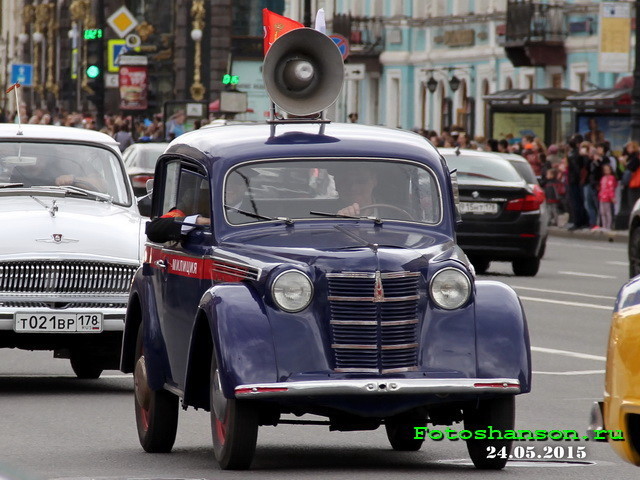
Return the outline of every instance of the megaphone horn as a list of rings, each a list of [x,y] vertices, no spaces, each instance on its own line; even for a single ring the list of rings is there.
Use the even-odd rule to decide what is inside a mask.
[[[263,64],[263,78],[266,89],[272,101],[285,111],[295,115],[308,115],[320,112],[335,102],[342,88],[344,73],[343,61],[339,50],[332,40],[324,34],[316,30],[308,28],[301,28],[290,31],[276,40],[268,51]]]

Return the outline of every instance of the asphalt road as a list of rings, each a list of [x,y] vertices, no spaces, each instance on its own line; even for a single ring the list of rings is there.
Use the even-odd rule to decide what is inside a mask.
[[[462,441],[427,441],[419,452],[401,453],[390,450],[383,428],[372,432],[329,432],[325,426],[289,426],[261,427],[253,469],[247,472],[220,472],[212,454],[208,412],[190,410],[180,412],[179,433],[172,454],[146,454],[137,442],[133,406],[132,379],[115,371],[106,372],[100,380],[87,381],[75,379],[67,361],[53,359],[50,353],[0,350],[0,480],[5,473],[21,479],[187,479],[266,478],[407,479],[422,475],[435,479],[453,478],[636,479],[640,470],[619,460],[607,444],[584,441],[516,442],[516,446],[534,446],[537,453],[553,452],[554,460],[510,461],[502,472],[477,472],[471,465]],[[521,297],[527,313],[533,351],[533,392],[517,398],[517,429],[573,429],[585,434],[591,402],[602,397],[605,352],[611,311],[617,290],[626,280],[625,244],[551,237],[539,274],[533,278],[513,277],[509,263],[493,263],[485,277],[513,286]],[[585,447],[585,459],[566,458],[580,446]]]

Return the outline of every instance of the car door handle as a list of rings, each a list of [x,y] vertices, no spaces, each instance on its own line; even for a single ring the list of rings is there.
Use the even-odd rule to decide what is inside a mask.
[[[157,267],[162,268],[167,268],[168,264],[163,260],[157,260],[154,262]]]

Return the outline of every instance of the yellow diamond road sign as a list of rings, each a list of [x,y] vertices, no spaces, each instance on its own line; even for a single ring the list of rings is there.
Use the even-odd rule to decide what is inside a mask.
[[[138,25],[138,22],[131,12],[123,5],[107,18],[107,22],[120,38],[124,38],[130,31]]]

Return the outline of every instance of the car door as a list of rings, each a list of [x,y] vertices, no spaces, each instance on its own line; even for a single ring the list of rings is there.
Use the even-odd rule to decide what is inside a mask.
[[[211,276],[205,270],[205,255],[210,249],[212,234],[209,226],[195,228],[183,235],[181,241],[170,241],[163,244],[152,244],[152,264],[154,268],[153,282],[157,303],[161,334],[169,362],[171,383],[179,388],[183,389],[187,355],[190,339],[200,298],[211,285]],[[165,163],[165,171],[162,177],[163,186],[158,193],[162,195],[162,209],[166,212],[176,208],[188,216],[198,214],[209,219],[211,214],[209,180],[203,169],[194,164],[181,160]]]

